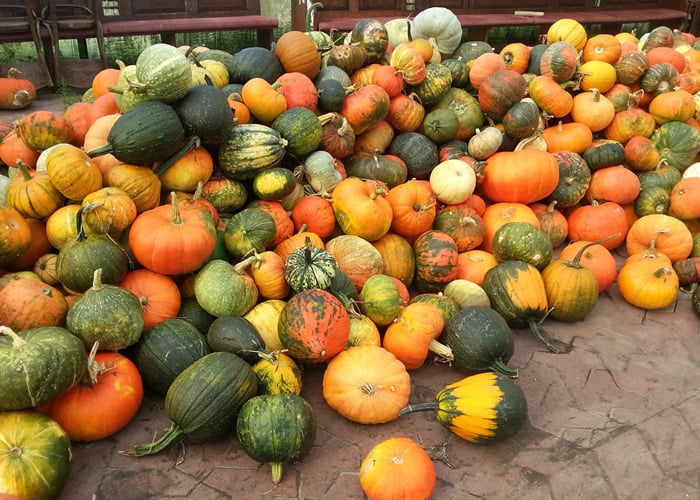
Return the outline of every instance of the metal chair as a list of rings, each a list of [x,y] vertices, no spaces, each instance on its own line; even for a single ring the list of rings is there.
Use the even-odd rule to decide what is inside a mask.
[[[49,86],[54,86],[54,81],[47,60],[42,39],[42,31],[45,36],[49,36],[47,32],[43,30],[37,13],[31,0],[5,0],[0,6],[0,42],[33,42],[34,44],[38,63],[43,74],[46,79]]]

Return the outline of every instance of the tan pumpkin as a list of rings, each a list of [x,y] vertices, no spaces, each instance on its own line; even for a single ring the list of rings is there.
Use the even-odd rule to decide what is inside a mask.
[[[90,157],[81,149],[73,145],[63,143],[54,146],[42,152],[37,162],[37,169],[45,168],[53,185],[69,200],[81,201],[86,195],[103,187],[102,173]]]

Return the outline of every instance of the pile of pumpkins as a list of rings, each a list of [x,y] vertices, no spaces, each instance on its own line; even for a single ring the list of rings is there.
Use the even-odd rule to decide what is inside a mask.
[[[0,158],[8,170],[0,179],[0,435],[21,427],[10,454],[1,456],[0,490],[22,498],[54,498],[69,479],[70,442],[102,439],[124,428],[138,411],[145,387],[164,398],[171,427],[159,440],[122,451],[134,457],[159,452],[182,436],[198,444],[233,433],[250,457],[271,465],[274,482],[282,481],[282,464],[301,459],[313,445],[316,423],[310,405],[300,396],[304,364],[325,364],[322,392],[327,404],[347,419],[362,424],[386,423],[417,410],[434,411],[438,422],[468,442],[487,443],[513,436],[527,419],[527,401],[508,362],[514,351],[513,328],[528,327],[550,352],[569,349],[540,330],[541,320],[584,321],[601,293],[614,283],[629,304],[646,310],[669,307],[683,287],[692,292],[694,310],[700,314],[700,165],[694,163],[700,150],[700,48],[692,35],[660,27],[638,38],[629,33],[587,35],[583,26],[568,18],[552,24],[542,44],[509,43],[498,51],[483,41],[457,41],[406,27],[407,19],[385,24],[365,18],[339,40],[320,32],[286,32],[271,49],[253,46],[232,54],[220,50],[155,44],[145,49],[134,64],[100,71],[82,100],[60,114],[43,110],[28,113],[15,123],[0,122]],[[361,486],[370,498],[383,498],[387,480],[414,498],[429,498],[435,484],[435,469],[423,448],[399,437],[377,444],[360,467]],[[409,404],[411,376],[431,355],[450,363],[461,379],[438,390],[433,401]],[[42,451],[43,464],[7,458],[25,446]],[[399,455],[412,465],[406,473],[387,459]],[[626,257],[618,270],[615,251]]]

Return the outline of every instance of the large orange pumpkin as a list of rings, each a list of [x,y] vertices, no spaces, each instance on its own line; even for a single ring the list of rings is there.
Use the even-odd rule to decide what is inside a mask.
[[[519,151],[506,151],[495,153],[488,158],[484,170],[484,177],[480,187],[482,193],[491,200],[497,202],[512,202],[529,204],[542,199],[552,193],[559,181],[559,170],[557,160],[551,153],[534,149],[524,149]],[[512,168],[515,164],[518,168]]]
[[[286,72],[300,72],[312,79],[316,77],[320,69],[321,61],[321,55],[312,39],[303,32],[297,31],[288,31],[281,36],[275,43],[274,52]]]
[[[337,222],[341,229],[346,234],[355,235],[370,241],[378,239],[389,231],[392,221],[393,213],[391,205],[386,198],[387,189],[383,183],[371,180],[364,180],[357,177],[346,177],[333,190],[332,203]]]

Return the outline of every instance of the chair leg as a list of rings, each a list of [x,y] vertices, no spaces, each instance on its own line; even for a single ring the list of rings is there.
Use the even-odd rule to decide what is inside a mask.
[[[46,54],[42,40],[40,22],[37,18],[31,28],[33,41],[37,55],[37,59],[45,75],[47,82],[50,87],[54,87],[56,83],[55,77],[53,75],[47,59]]]

